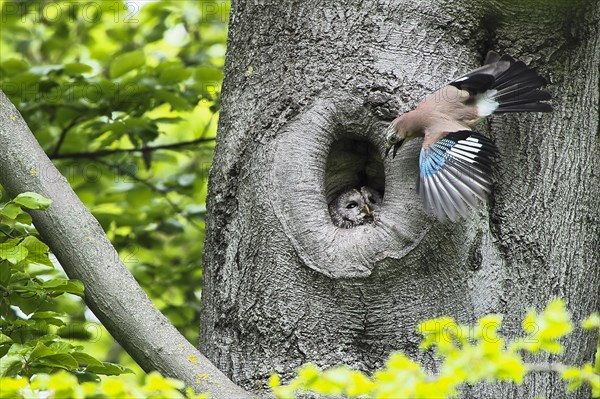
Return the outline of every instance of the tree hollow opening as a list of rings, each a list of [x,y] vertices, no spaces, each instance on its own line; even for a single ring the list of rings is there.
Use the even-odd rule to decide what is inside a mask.
[[[343,137],[334,141],[331,146],[327,158],[325,172],[325,194],[328,207],[333,204],[341,194],[353,189],[360,191],[362,187],[367,187],[377,192],[380,197],[378,201],[380,206],[385,190],[385,174],[383,161],[376,146],[361,138],[349,137]],[[334,221],[333,211],[330,207],[330,213]]]
[[[319,99],[288,125],[273,142],[272,167],[268,167],[270,202],[286,236],[305,265],[314,270],[332,278],[368,277],[379,263],[387,258],[400,259],[412,251],[427,232],[427,219],[422,212],[412,211],[411,204],[415,201],[413,177],[418,173],[412,154],[408,160],[407,150],[397,156],[393,166],[390,159],[384,160],[385,138],[383,134],[386,124],[364,107],[363,99],[338,93]],[[378,218],[375,211],[372,222],[353,224],[347,227],[330,212],[329,204],[348,188],[359,189],[365,186],[374,190],[383,198]],[[406,144],[417,155],[419,142]]]

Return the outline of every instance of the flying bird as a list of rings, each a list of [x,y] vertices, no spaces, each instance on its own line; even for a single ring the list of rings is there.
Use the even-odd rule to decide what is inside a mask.
[[[386,132],[386,158],[392,149],[393,159],[404,142],[417,137],[424,137],[419,158],[420,175],[417,184],[417,192],[421,195],[426,211],[441,220],[448,218],[453,221],[468,217],[471,208],[475,208],[481,201],[486,202],[492,186],[491,174],[494,158],[499,151],[490,139],[472,130],[482,119],[494,113],[521,112],[552,112],[551,104],[543,102],[551,98],[550,93],[538,89],[546,84],[546,80],[520,61],[516,61],[508,55],[501,56],[491,50],[487,55],[483,66],[460,77],[425,98],[411,111],[399,116],[391,122]]]
[[[339,194],[329,205],[329,211],[335,226],[345,228],[352,228],[361,225],[372,223],[379,212],[382,199],[381,195],[371,187],[364,186],[359,189],[353,188],[347,189]]]

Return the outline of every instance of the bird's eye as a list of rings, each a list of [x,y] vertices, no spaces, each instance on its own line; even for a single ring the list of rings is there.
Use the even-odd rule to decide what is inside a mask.
[[[349,203],[346,207],[348,209],[352,209],[357,207],[359,205],[355,202],[353,201]]]
[[[372,203],[376,203],[376,202],[372,196],[369,196],[368,199],[368,201]]]

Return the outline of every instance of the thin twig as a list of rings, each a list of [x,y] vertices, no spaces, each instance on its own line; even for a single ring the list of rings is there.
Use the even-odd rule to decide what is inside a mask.
[[[62,131],[51,155],[50,154],[50,158],[57,156],[68,133],[79,121],[80,118],[74,118]]]
[[[123,168],[119,165],[112,164],[103,160],[96,160],[107,167],[115,170],[119,173],[123,173],[129,177],[133,180],[148,187],[151,191],[155,192],[161,195],[174,211],[182,216],[190,223],[192,227],[196,228],[198,231],[203,232],[202,227],[197,224],[196,221],[189,216],[183,214],[183,210],[176,204],[171,200],[167,197],[167,192],[157,187],[147,180],[139,177],[125,168]]]
[[[209,138],[205,137],[209,130],[215,115],[213,112],[205,125],[199,138],[189,141],[180,142],[154,146],[146,146],[139,148],[102,150],[90,152],[82,152],[58,154],[58,152],[63,141],[67,131],[74,126],[75,121],[68,126],[63,132],[53,152],[49,157],[51,159],[77,159],[84,158],[93,159],[121,153],[133,153],[135,152],[146,153],[158,150],[167,149],[173,149],[185,147],[207,142],[211,142],[215,141],[215,137]]]
[[[195,145],[201,143],[215,141],[215,138],[200,138],[194,140],[169,144],[154,146],[145,146],[140,148],[122,149],[101,150],[93,152],[81,152],[71,153],[55,154],[49,155],[50,159],[76,159],[85,158],[94,159],[112,155],[122,153],[131,153],[138,152],[142,153],[165,149],[172,149]]]

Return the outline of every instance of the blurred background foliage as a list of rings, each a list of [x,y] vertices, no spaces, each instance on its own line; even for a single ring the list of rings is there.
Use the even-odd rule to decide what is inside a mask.
[[[0,87],[20,111],[41,145],[84,203],[99,221],[126,264],[156,305],[193,344],[197,343],[202,270],[201,259],[204,237],[204,223],[207,176],[212,157],[218,116],[230,2],[206,0],[172,1],[109,1],[5,1],[1,3],[0,52]],[[70,337],[87,343],[86,349],[102,360],[123,363],[135,368],[104,330],[90,335],[88,326],[96,321],[79,297],[67,293],[52,299],[53,311],[63,314],[63,331],[79,331]],[[35,234],[25,221],[13,220],[0,214],[0,243]],[[40,308],[21,309],[17,302],[9,303],[5,295],[1,309],[3,321],[26,320]],[[36,268],[35,279],[52,279],[62,272],[57,269]],[[6,207],[10,200],[0,188],[0,208]]]

